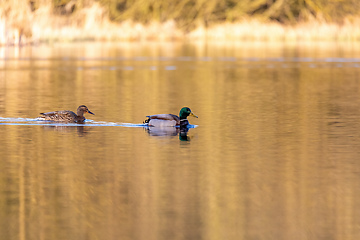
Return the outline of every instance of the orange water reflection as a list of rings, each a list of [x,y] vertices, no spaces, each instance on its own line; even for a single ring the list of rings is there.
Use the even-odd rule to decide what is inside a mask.
[[[90,119],[97,121],[141,123],[148,114],[177,113],[182,106],[189,106],[200,118],[189,120],[200,127],[189,130],[186,135],[192,141],[180,141],[178,134],[151,135],[144,128],[110,127],[61,127],[0,125],[0,231],[4,239],[249,239],[354,239],[360,238],[357,204],[359,199],[360,165],[358,160],[360,156],[359,71],[356,59],[349,62],[326,62],[325,58],[355,58],[359,50],[358,45],[330,46],[326,49],[315,46],[271,46],[231,44],[227,45],[127,44],[64,45],[45,47],[22,48],[15,57],[9,48],[0,62],[0,116],[36,118],[39,112],[67,109],[71,110],[84,103],[97,114]],[[295,61],[294,58],[310,58],[310,61]],[[231,59],[220,60],[222,57],[235,57]]]

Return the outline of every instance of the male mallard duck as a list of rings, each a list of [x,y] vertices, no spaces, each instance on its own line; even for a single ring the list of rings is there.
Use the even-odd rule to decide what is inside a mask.
[[[95,115],[94,113],[90,112],[86,106],[84,105],[80,105],[77,110],[77,114],[71,111],[67,110],[50,112],[44,113],[40,113],[42,116],[39,117],[39,119],[53,121],[61,122],[78,123],[83,123],[85,120],[84,113],[89,113]]]
[[[199,117],[192,113],[191,109],[187,107],[184,107],[180,110],[179,117],[175,115],[171,114],[160,114],[147,116],[145,116],[149,118],[145,120],[144,123],[148,123],[149,126],[160,127],[168,127],[181,126],[185,126],[189,124],[188,120],[187,119],[188,116],[192,116],[197,118]]]

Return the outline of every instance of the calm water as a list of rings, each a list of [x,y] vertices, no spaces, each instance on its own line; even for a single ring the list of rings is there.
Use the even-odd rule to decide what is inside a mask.
[[[310,44],[289,45],[245,44],[132,44],[79,44],[0,49],[0,227],[1,239],[14,240],[45,240],[142,239],[146,240],[191,239],[217,240],[260,239],[360,239],[360,233],[360,113],[360,45]],[[199,118],[188,118],[196,127],[189,130],[185,136],[172,129],[165,132],[141,127],[146,115],[161,113],[178,113],[182,106],[189,106]],[[81,126],[43,123],[34,120],[40,112],[68,109],[73,111],[83,103],[96,115],[88,115],[89,122]]]

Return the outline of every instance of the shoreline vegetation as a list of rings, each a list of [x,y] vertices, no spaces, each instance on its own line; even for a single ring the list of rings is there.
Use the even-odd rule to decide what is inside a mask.
[[[355,42],[360,41],[360,0],[340,0],[334,1],[316,0],[206,0],[112,0],[8,0],[0,2],[0,45],[15,45],[62,42],[101,41],[179,41],[183,40],[198,41],[330,41],[348,41]]]

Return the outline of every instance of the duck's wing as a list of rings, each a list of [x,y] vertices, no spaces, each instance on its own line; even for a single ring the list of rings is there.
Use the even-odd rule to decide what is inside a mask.
[[[52,116],[56,115],[60,112],[63,112],[61,111],[52,111],[54,112],[40,113],[40,114],[44,116]]]
[[[77,115],[75,113],[71,111],[64,110],[62,111],[56,111],[44,113],[40,113],[41,115],[46,116],[50,116],[65,115],[75,115],[73,114]]]
[[[46,120],[59,121],[67,121],[75,119],[77,116],[74,112],[65,110],[61,111],[57,111],[44,113],[39,113],[43,116],[39,117],[42,118]]]
[[[172,121],[174,120],[178,122],[179,121],[180,123],[180,118],[178,116],[171,114],[159,114],[155,115],[145,116],[148,117],[150,120],[155,119],[164,120],[168,120]]]
[[[143,123],[148,123],[149,126],[160,127],[171,126],[175,126],[180,124],[180,119],[178,116],[171,114],[156,114],[158,115],[154,115],[146,116],[149,118]]]

